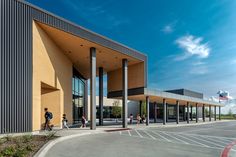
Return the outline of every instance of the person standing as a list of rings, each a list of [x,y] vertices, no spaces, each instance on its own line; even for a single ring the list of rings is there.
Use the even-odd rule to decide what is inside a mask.
[[[139,126],[141,119],[140,115],[138,113],[136,120],[137,118],[137,126]]]
[[[82,128],[86,127],[86,120],[85,116],[82,116],[82,125],[81,126]]]
[[[146,122],[145,121],[145,115],[144,113],[141,119],[142,123]]]
[[[50,132],[52,129],[50,125],[50,121],[52,118],[53,117],[51,112],[48,111],[48,108],[44,108],[45,114],[44,113],[45,121],[44,130],[47,130],[47,128]]]
[[[131,112],[130,117],[130,124],[132,124],[133,120],[133,114]]]
[[[66,117],[66,113],[65,115],[64,113],[62,119],[63,117],[62,121],[63,127],[64,128],[70,129],[69,128],[67,124],[68,121]]]

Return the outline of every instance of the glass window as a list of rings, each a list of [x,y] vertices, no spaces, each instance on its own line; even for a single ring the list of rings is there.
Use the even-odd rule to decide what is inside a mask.
[[[73,102],[72,100],[73,104],[73,122],[76,123],[80,122],[83,114],[84,108],[84,101],[85,103],[84,98],[85,100],[84,95],[85,85],[84,80],[80,78],[77,76],[73,76],[72,81],[72,86]]]

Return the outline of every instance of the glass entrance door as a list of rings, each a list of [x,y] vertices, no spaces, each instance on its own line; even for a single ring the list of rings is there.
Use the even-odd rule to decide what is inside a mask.
[[[83,80],[76,76],[73,76],[72,84],[73,104],[73,123],[75,124],[82,120],[81,119],[84,113],[83,114],[84,106],[84,90],[85,84]]]

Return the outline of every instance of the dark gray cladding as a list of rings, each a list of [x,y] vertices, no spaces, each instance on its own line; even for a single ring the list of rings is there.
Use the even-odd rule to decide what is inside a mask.
[[[0,0],[0,54],[0,94],[0,133],[23,132],[32,131],[32,65],[32,26],[33,20],[38,21],[72,34],[93,42],[103,45],[109,48],[137,58],[146,62],[147,58],[146,56],[134,50],[119,44],[97,34],[89,31],[68,21],[40,9],[22,0]],[[145,79],[147,73],[145,71]],[[145,86],[146,84],[146,79],[145,80]]]
[[[32,11],[28,8],[30,7],[13,0],[0,0],[0,65],[0,129],[0,133],[21,132],[26,132],[32,130],[32,65],[32,20],[30,11]]]

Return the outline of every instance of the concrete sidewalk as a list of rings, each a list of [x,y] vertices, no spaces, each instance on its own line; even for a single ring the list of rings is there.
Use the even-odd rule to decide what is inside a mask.
[[[116,123],[116,125],[98,126],[97,126],[96,130],[90,130],[90,127],[83,128],[79,128],[61,129],[57,129],[53,130],[57,133],[54,135],[62,137],[67,136],[78,134],[91,133],[89,134],[100,133],[105,132],[111,130],[116,130],[123,129],[121,125],[117,125]],[[143,129],[151,127],[153,128],[158,127],[158,128],[173,127],[192,126],[205,125],[209,124],[225,122],[229,121],[231,120],[223,120],[219,121],[208,121],[204,122],[200,121],[197,123],[194,121],[190,121],[190,122],[188,125],[187,122],[181,122],[178,124],[177,124],[174,122],[170,122],[165,125],[164,125],[161,123],[150,123],[149,126],[146,126],[146,123],[141,124],[140,123],[138,127],[136,124],[128,125],[128,129]],[[45,134],[50,133],[47,131],[40,131],[39,134]]]

